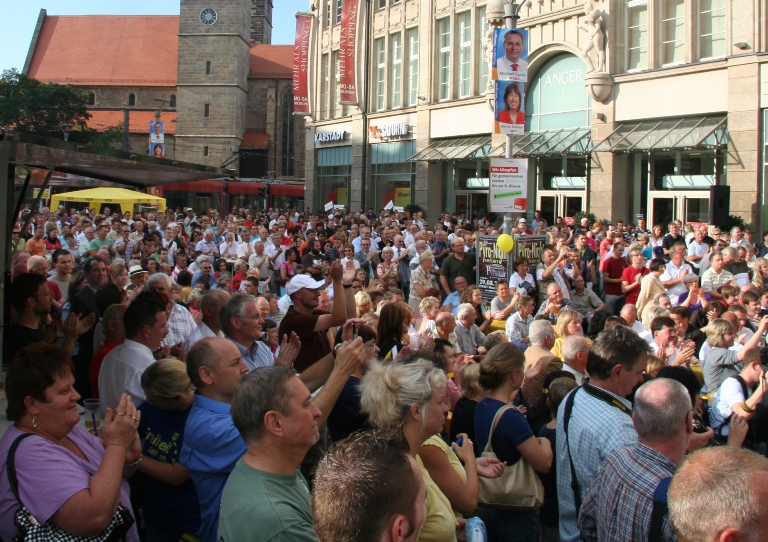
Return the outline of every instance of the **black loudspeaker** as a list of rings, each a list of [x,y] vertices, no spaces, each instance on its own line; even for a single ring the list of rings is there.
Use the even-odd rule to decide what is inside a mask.
[[[721,227],[726,226],[729,222],[730,194],[730,187],[713,185],[710,189],[709,224]]]

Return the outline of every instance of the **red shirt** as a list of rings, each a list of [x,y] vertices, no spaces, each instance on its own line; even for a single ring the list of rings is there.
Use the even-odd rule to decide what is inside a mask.
[[[621,279],[624,270],[627,266],[626,260],[623,258],[614,258],[612,255],[603,262],[601,270],[611,279]],[[621,289],[621,282],[610,282],[605,281],[604,289],[606,294],[610,295],[619,296],[623,295]]]
[[[639,274],[643,277],[650,273],[649,269],[643,266],[640,270],[636,269],[632,266],[628,266],[623,272],[621,277],[623,282],[627,282],[631,285],[634,281],[636,276]],[[640,292],[640,288],[639,286],[627,292],[625,303],[628,304],[636,304]]]
[[[283,337],[293,331],[298,335],[301,341],[301,349],[294,363],[295,368],[297,372],[302,372],[326,355],[332,352],[327,330],[313,331],[320,316],[327,313],[316,308],[311,315],[299,313],[292,305],[279,324],[278,340],[282,341]],[[342,296],[338,301],[343,302],[343,291]]]
[[[103,345],[93,357],[89,369],[89,380],[94,398],[99,398],[98,381],[101,366],[107,354],[113,350],[117,345],[107,340],[106,339]]]

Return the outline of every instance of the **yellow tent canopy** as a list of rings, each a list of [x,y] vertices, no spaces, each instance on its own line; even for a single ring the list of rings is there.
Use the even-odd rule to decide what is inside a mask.
[[[107,204],[134,205],[139,204],[156,206],[160,212],[166,210],[166,200],[160,197],[154,196],[140,192],[121,188],[108,188],[104,187],[63,193],[53,195],[51,199],[51,206],[54,210],[63,202],[76,202],[91,203],[96,205]]]

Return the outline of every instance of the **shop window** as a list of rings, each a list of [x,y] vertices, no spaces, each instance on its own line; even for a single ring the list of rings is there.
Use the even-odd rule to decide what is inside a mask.
[[[349,205],[349,185],[351,178],[351,168],[352,160],[351,145],[317,150],[317,189],[315,207],[321,208],[327,202],[332,201],[336,204],[343,205]]]
[[[451,98],[450,88],[451,78],[451,30],[449,17],[437,21],[437,38],[438,60],[437,64],[438,74],[438,100],[443,101]]]
[[[559,157],[545,158],[543,157],[538,159],[539,177],[539,188],[542,190],[586,190],[587,176],[588,163],[586,157]]]
[[[376,209],[382,208],[392,201],[395,206],[404,206],[410,204],[412,200],[412,188],[415,181],[415,162],[410,162],[406,160],[416,152],[416,142],[412,140],[377,144],[371,145],[371,178],[375,192],[375,199],[373,204]]]
[[[627,51],[627,71],[631,71],[648,69],[648,13],[647,0],[633,0],[627,3],[627,43],[626,47]]]
[[[701,59],[726,56],[726,0],[700,0],[699,5],[699,55]]]
[[[715,184],[724,184],[726,153],[724,149],[720,151],[699,151],[664,153],[653,153],[652,160],[653,190],[709,190],[709,187]]]
[[[419,58],[419,51],[418,28],[407,29],[408,62],[407,69],[407,83],[408,87],[407,94],[407,106],[415,106],[418,102],[418,80]]]

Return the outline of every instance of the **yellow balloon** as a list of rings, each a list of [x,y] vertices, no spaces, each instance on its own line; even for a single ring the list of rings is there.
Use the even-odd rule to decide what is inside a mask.
[[[514,240],[509,234],[503,234],[498,237],[497,242],[497,247],[504,252],[508,253],[513,250],[514,246]]]

